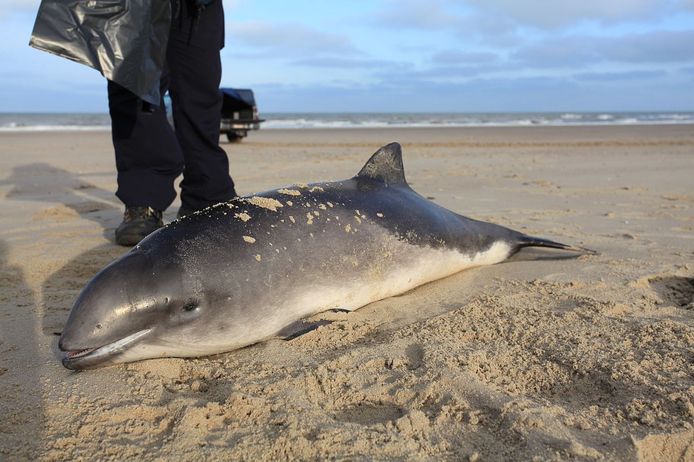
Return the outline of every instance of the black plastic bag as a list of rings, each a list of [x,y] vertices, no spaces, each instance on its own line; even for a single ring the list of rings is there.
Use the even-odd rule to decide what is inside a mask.
[[[146,102],[156,105],[160,105],[160,78],[164,64],[171,21],[171,4],[169,0],[42,0],[37,16],[30,42],[32,47],[84,64],[101,72],[103,76],[125,87]]]

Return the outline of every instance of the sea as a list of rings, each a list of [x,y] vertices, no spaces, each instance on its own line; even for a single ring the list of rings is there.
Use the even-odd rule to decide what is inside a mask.
[[[399,128],[416,127],[496,127],[610,125],[690,124],[694,124],[694,112],[543,112],[531,113],[511,112],[507,113],[262,113],[261,118],[265,119],[261,129],[294,129],[327,128],[338,129],[395,127]],[[91,131],[108,130],[110,126],[109,114],[51,113],[0,113],[0,132],[39,131]]]

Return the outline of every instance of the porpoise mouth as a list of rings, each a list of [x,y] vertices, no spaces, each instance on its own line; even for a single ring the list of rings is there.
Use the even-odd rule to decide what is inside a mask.
[[[149,333],[153,329],[144,329],[114,342],[96,348],[92,348],[64,351],[64,356],[62,360],[63,367],[73,370],[87,369],[101,366],[110,359],[121,353],[137,341]]]

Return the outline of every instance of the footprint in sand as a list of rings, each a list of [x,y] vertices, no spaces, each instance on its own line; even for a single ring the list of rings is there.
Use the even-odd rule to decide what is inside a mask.
[[[407,359],[407,365],[408,369],[413,370],[417,369],[423,365],[424,359],[424,348],[419,344],[412,344],[406,348],[405,352]]]
[[[651,287],[665,303],[681,308],[694,309],[694,278],[675,276],[659,276],[648,279],[648,281]]]
[[[335,419],[341,421],[355,423],[366,426],[384,423],[397,420],[404,415],[404,411],[399,407],[391,403],[372,403],[364,402],[337,411],[334,415]]]

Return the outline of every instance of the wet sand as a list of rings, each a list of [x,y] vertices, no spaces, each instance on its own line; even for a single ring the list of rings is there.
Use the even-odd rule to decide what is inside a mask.
[[[598,250],[600,255],[566,259],[557,253],[528,249],[500,265],[472,269],[349,313],[324,313],[311,319],[333,321],[293,340],[274,339],[227,354],[195,360],[163,359],[74,374],[62,368],[55,354],[55,344],[76,294],[96,271],[127,250],[113,244],[113,231],[123,215],[115,191],[114,164],[109,132],[0,133],[0,416],[0,459],[84,460],[137,458],[147,460],[413,459],[418,460],[694,460],[694,126],[676,126],[295,130],[260,130],[238,145],[224,144],[240,195],[292,184],[352,177],[378,146],[394,140],[403,143],[406,176],[416,191],[442,205],[470,217],[491,221],[533,234]],[[165,214],[172,220],[178,203]]]

